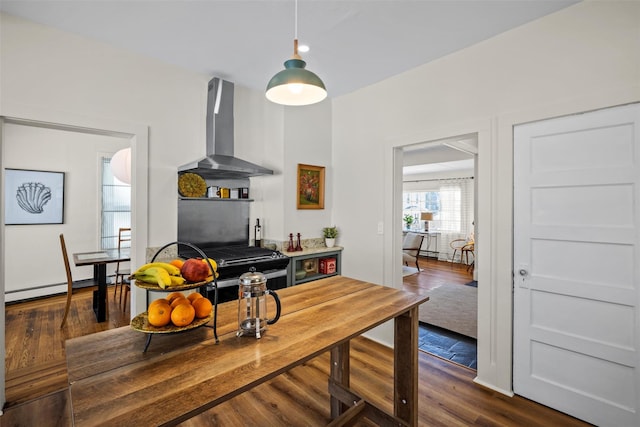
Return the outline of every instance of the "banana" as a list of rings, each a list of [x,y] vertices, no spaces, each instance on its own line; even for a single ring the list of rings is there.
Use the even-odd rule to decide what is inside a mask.
[[[171,286],[175,286],[184,284],[186,280],[182,277],[174,276],[170,276],[171,284]]]
[[[209,275],[206,279],[207,282],[212,282],[213,280],[213,275]],[[216,279],[217,278],[219,277],[219,273],[217,271],[215,274]]]
[[[203,259],[203,261],[208,267],[210,262],[212,269],[217,272],[217,264],[215,260],[211,258],[208,258],[209,262],[208,264],[207,261],[208,260]]]
[[[168,263],[160,262],[152,262],[154,263],[149,263],[139,267],[135,274],[144,272],[150,268],[154,268],[155,267],[164,269],[171,276],[181,276],[180,270],[178,267]]]
[[[171,277],[167,271],[163,268],[159,267],[150,267],[144,271],[149,275],[154,276],[159,287],[163,289],[171,285]]]
[[[149,283],[153,283],[157,284],[160,288],[164,289],[172,284],[172,280],[171,277],[167,271],[160,267],[151,267],[146,269],[142,272],[137,272],[132,275],[134,279]]]

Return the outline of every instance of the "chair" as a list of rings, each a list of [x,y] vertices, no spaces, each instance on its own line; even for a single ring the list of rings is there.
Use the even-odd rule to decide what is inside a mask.
[[[419,271],[418,259],[419,253],[424,237],[424,236],[419,234],[413,233],[407,233],[404,238],[402,252],[403,250],[402,257],[404,264],[408,266],[410,262],[415,262],[416,267]]]
[[[86,288],[87,286],[87,281],[78,282],[74,282],[72,278],[71,269],[65,242],[63,234],[59,234],[60,241],[66,273],[67,281],[67,297],[65,309],[62,321],[60,328],[64,327],[69,312],[73,290],[81,287]],[[96,291],[98,288],[98,284],[95,280],[90,283],[89,287],[93,287]]]
[[[469,262],[469,253],[475,258],[474,249],[474,242],[466,239],[456,239],[450,242],[450,246],[453,250],[452,263],[455,262],[456,253],[460,250],[460,263],[463,263],[467,265],[471,265]],[[472,262],[475,260],[473,258]]]
[[[130,291],[130,282],[128,278],[131,274],[130,268],[122,268],[120,262],[116,263],[115,278],[114,301],[115,301],[118,285],[120,285],[120,294],[119,301],[122,305],[122,299],[123,287],[125,292],[125,301],[123,309],[125,311],[127,298]],[[131,228],[119,228],[118,237],[118,251],[123,247],[123,242],[131,242]]]

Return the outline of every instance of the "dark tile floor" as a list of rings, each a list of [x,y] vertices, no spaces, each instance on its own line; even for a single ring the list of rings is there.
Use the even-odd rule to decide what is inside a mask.
[[[477,369],[477,340],[445,329],[423,323],[419,323],[419,349],[451,361],[473,369]]]

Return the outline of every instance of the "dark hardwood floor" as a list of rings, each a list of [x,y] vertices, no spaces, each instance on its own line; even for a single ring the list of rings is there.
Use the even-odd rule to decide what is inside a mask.
[[[405,290],[416,293],[422,293],[428,290],[433,289],[444,284],[458,284],[463,285],[473,280],[473,274],[464,264],[445,262],[431,258],[419,257],[420,273],[407,276],[403,278],[403,285]]]
[[[477,343],[476,339],[430,325],[420,323],[419,349],[429,353],[473,369],[477,369]],[[403,278],[403,285],[405,290],[416,293],[421,293],[427,290],[433,289],[443,284],[457,284],[463,286],[473,280],[473,273],[465,264],[454,264],[437,260],[433,258],[419,258],[419,264],[421,271]],[[453,317],[457,313],[451,313]]]
[[[6,390],[7,402],[0,423],[3,427],[24,426],[71,426],[71,404],[68,389],[64,346],[66,339],[127,325],[129,316],[110,295],[109,320],[97,325],[91,309],[91,293],[75,294],[67,327],[59,329],[64,303],[63,297],[52,297],[36,301],[6,305]],[[587,426],[583,422],[520,397],[511,398],[474,384],[475,371],[420,351],[419,358],[419,426]],[[329,370],[329,355],[324,354],[266,383],[182,424],[189,427],[220,426],[315,426],[328,424],[330,415],[327,385]],[[392,412],[393,392],[393,351],[364,337],[352,340],[352,388],[387,410]],[[443,273],[434,267],[430,273],[434,284]],[[189,366],[173,366],[166,369],[180,369],[189,374]],[[109,397],[96,395],[97,399]]]

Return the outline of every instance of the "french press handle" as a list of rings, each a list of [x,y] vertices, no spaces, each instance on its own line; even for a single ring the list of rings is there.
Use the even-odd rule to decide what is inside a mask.
[[[268,319],[266,324],[270,325],[275,323],[278,321],[281,314],[281,303],[276,291],[266,289],[265,293],[270,295],[274,298],[276,305],[276,314],[274,318],[272,319]]]

